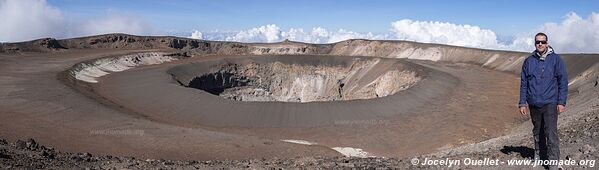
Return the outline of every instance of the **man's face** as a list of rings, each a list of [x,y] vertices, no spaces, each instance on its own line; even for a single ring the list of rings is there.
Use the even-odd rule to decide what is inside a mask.
[[[535,37],[535,44],[536,50],[540,53],[544,53],[547,48],[548,44],[547,40],[545,36],[540,35]]]

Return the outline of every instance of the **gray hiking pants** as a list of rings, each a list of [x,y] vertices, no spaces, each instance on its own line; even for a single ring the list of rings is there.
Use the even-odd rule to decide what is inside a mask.
[[[544,159],[546,154],[546,159],[551,160],[559,160],[560,151],[559,148],[559,139],[557,131],[557,119],[558,115],[557,110],[557,104],[548,104],[543,106],[529,106],[530,112],[531,117],[533,125],[533,135],[535,146],[535,154],[536,158],[540,159]]]

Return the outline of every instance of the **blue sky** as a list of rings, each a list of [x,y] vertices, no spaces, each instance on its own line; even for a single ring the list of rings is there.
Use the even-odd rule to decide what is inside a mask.
[[[139,35],[170,35],[200,39],[248,42],[278,42],[286,39],[311,43],[331,43],[354,38],[403,40],[491,49],[526,51],[533,49],[532,35],[538,32],[546,32],[549,36],[551,45],[560,51],[573,52],[599,52],[599,1],[582,0],[528,1],[502,0],[404,1],[382,0],[373,1],[359,0],[310,0],[300,1],[278,0],[220,0],[206,1],[162,0],[0,0],[0,42],[16,42],[48,37],[59,38],[67,38],[110,33],[123,33]]]
[[[510,35],[518,33],[524,30],[531,30],[546,22],[558,22],[569,12],[574,12],[581,16],[589,16],[593,10],[599,10],[599,2],[563,0],[554,1],[490,0],[469,0],[435,1],[426,0],[412,1],[380,0],[376,1],[356,0],[331,1],[325,0],[300,1],[278,0],[258,0],[254,1],[246,0],[195,1],[173,0],[112,0],[92,1],[70,0],[50,0],[49,4],[54,5],[70,15],[77,17],[99,16],[109,11],[116,11],[140,16],[148,20],[160,30],[186,31],[197,29],[202,31],[221,30],[241,30],[269,24],[276,24],[283,29],[322,27],[334,30],[341,29],[347,29],[359,32],[385,32],[389,30],[390,22],[402,19],[449,22],[457,24],[463,24],[476,25],[486,29],[490,29],[501,35]]]

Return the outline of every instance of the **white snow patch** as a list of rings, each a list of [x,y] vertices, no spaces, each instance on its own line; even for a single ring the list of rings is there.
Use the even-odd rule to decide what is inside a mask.
[[[280,140],[284,142],[299,144],[308,145],[315,145],[316,143],[311,142],[303,140],[287,139],[283,140]]]
[[[359,148],[345,147],[333,147],[332,149],[344,155],[344,156],[351,157],[358,157],[362,158],[371,157],[369,153],[366,152]]]
[[[347,157],[358,157],[362,158],[371,157],[375,157],[367,152],[363,151],[364,150],[359,148],[345,147],[334,147],[330,149],[332,149],[338,152]],[[289,139],[285,139],[280,141],[298,144],[307,145],[316,145],[317,143],[303,140]]]

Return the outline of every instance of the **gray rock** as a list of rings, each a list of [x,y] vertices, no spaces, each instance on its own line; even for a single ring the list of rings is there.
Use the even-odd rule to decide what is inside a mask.
[[[17,140],[15,144],[18,149],[23,149],[27,148],[27,144],[26,142],[21,140]]]
[[[34,140],[35,139],[29,138],[26,143],[26,147],[29,149],[32,149],[33,150],[38,148],[39,147],[38,143]]]
[[[587,144],[585,145],[578,150],[584,154],[587,154],[592,153],[596,151],[595,148]]]
[[[69,157],[73,160],[76,161],[82,161],[85,159],[81,158],[78,154],[73,154]]]
[[[12,156],[11,156],[7,154],[6,155],[6,151],[1,151],[0,154],[0,159],[12,159]]]
[[[355,164],[351,163],[340,163],[339,166],[345,168],[354,168],[355,166]]]
[[[42,150],[41,156],[45,157],[46,158],[53,159],[55,158],[55,154],[53,152],[49,152],[45,150],[43,152]]]

